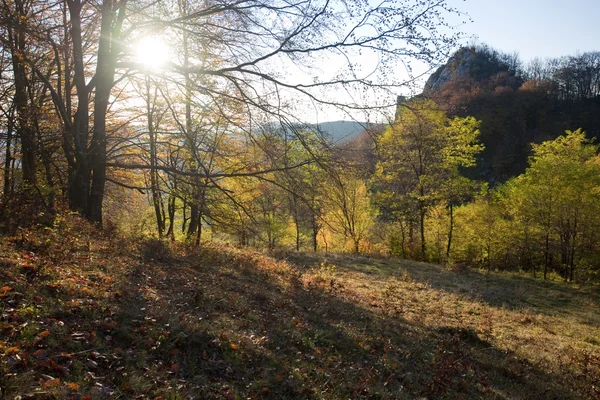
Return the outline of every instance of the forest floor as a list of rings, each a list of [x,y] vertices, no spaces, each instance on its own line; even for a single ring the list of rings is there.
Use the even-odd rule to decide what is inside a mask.
[[[254,251],[213,244],[192,250],[184,247],[170,248],[158,241],[131,243],[106,237],[76,221],[64,221],[50,230],[26,231],[0,238],[0,399],[96,399],[109,398],[192,399],[535,399],[600,398],[600,289],[596,286],[546,282],[520,276],[472,271],[454,272],[435,265],[392,259],[290,253],[272,257]]]

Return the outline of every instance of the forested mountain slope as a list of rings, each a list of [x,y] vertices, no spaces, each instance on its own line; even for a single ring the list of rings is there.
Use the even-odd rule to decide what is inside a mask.
[[[592,52],[543,61],[536,59],[527,64],[521,62],[516,54],[504,54],[485,46],[461,48],[427,80],[423,95],[432,99],[452,115],[463,116],[473,116],[481,121],[481,141],[485,146],[473,176],[493,182],[503,182],[524,172],[531,149],[530,144],[555,139],[566,130],[575,130],[580,128],[586,132],[589,138],[597,138],[600,134],[600,52]]]

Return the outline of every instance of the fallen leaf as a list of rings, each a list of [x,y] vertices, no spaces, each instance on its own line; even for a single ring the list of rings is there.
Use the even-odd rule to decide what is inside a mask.
[[[38,334],[35,338],[33,344],[36,345],[37,345],[44,341],[44,339],[50,335],[51,334],[50,331],[46,330]]]
[[[13,289],[12,287],[6,286],[2,286],[4,287],[0,288],[0,293],[4,294],[9,291],[12,291]]]
[[[178,364],[177,363],[173,363],[170,367],[170,371],[174,373],[175,373],[179,372],[180,368]]]
[[[50,335],[52,333],[48,330],[46,330],[38,334],[39,337],[44,338]]]
[[[47,358],[48,354],[48,351],[42,349],[38,349],[40,350],[36,350],[33,354],[32,352],[32,356],[38,359],[40,359]]]
[[[80,387],[77,383],[69,383],[65,386],[67,386],[67,388],[73,391],[78,391]]]
[[[18,354],[20,351],[21,350],[17,347],[10,347],[6,350],[5,355],[8,356],[14,354]]]
[[[46,388],[55,387],[59,385],[60,385],[60,378],[56,378],[54,379],[50,379],[46,381],[42,384],[42,387]]]
[[[231,349],[237,350],[239,347],[239,345],[235,343],[231,343],[230,346]]]

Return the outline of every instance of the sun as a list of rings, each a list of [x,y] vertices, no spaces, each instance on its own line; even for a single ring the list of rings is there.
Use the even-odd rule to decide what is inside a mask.
[[[143,38],[134,45],[135,55],[136,62],[142,64],[145,69],[158,70],[164,67],[171,58],[170,50],[163,40],[154,36],[148,36]]]

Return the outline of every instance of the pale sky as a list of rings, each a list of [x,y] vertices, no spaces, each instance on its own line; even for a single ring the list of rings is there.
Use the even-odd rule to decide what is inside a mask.
[[[480,43],[485,43],[492,47],[505,52],[518,52],[522,60],[526,62],[536,57],[551,58],[588,51],[600,51],[600,0],[449,0],[450,4],[470,15],[474,22],[465,24],[462,30],[469,35],[477,35]]]

